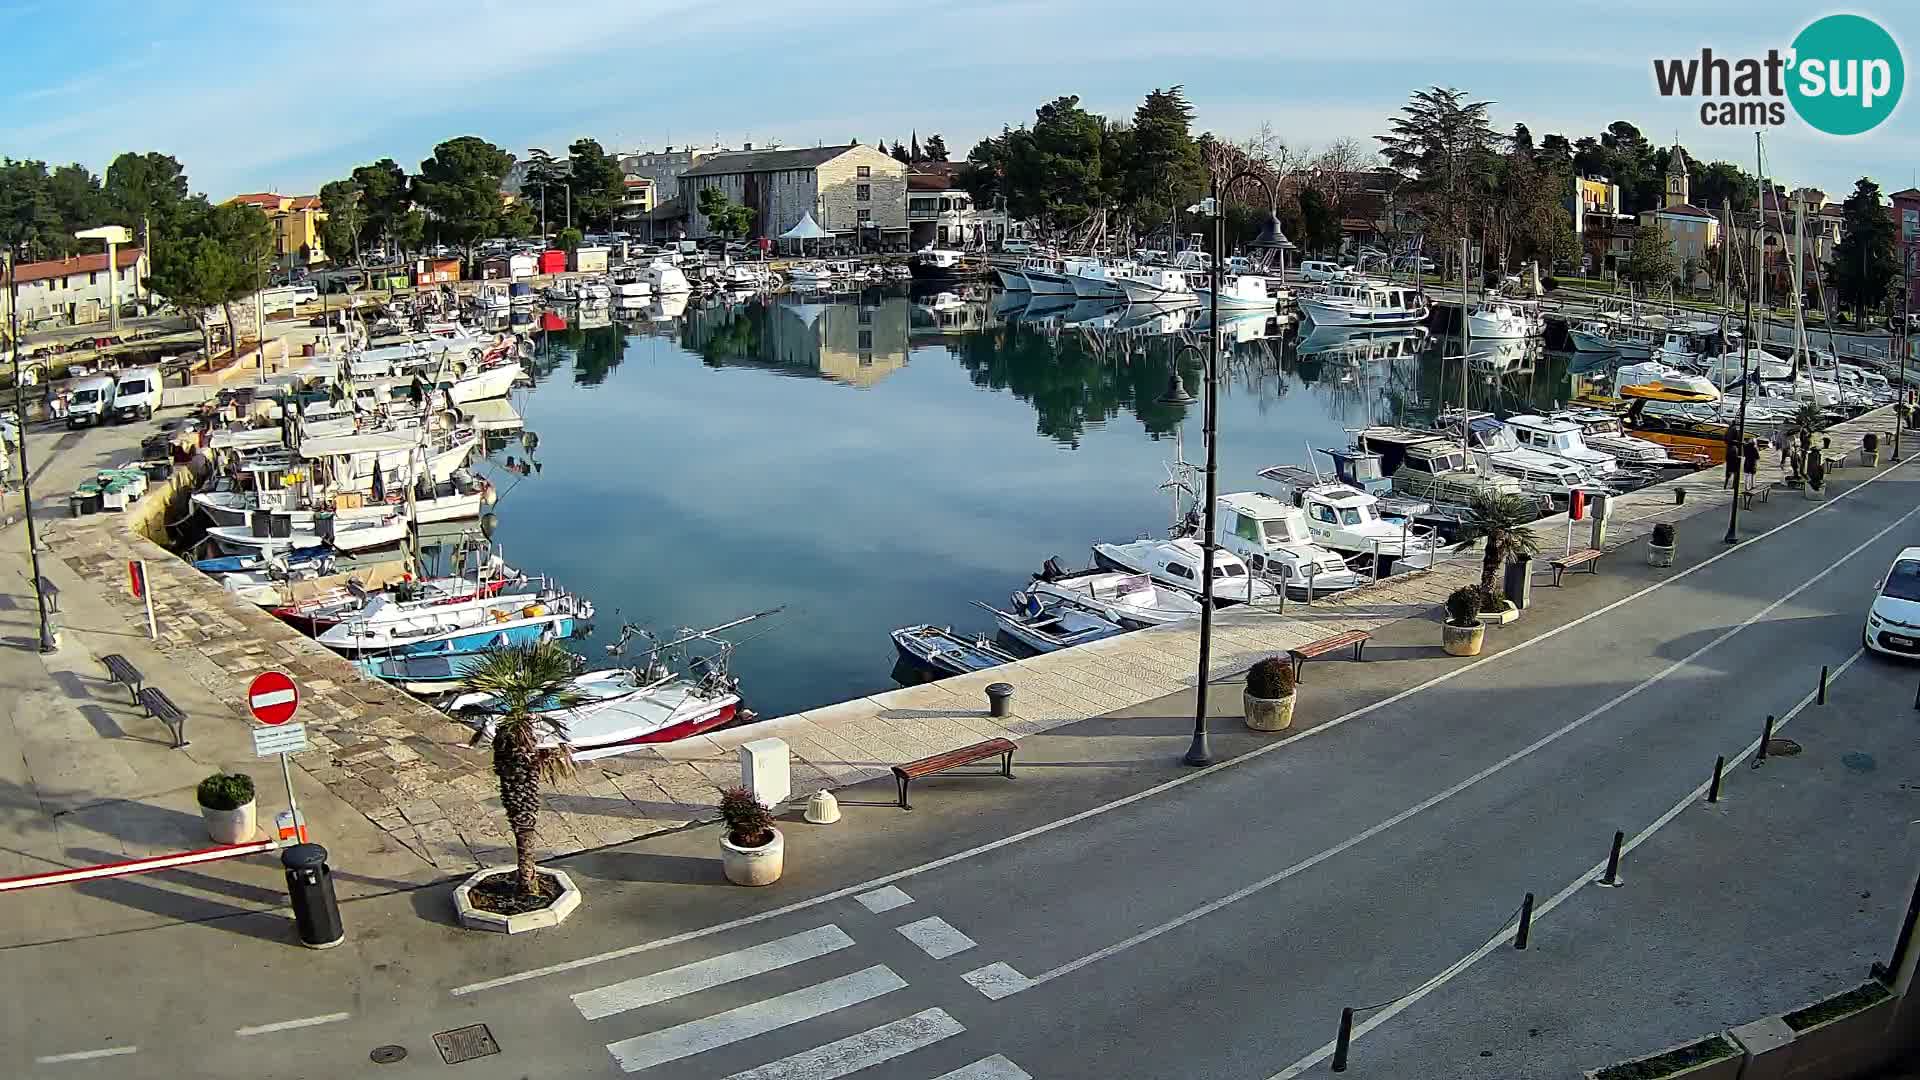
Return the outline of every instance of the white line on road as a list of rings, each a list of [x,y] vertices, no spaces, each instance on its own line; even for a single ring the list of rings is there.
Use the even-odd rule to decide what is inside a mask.
[[[1364,830],[1305,859],[1228,894],[1111,945],[1031,977],[1026,987],[1038,986],[1112,956],[1192,922],[1324,862],[1412,818],[1470,788],[1620,706],[1774,612],[1920,512],[1917,506],[1799,585],[1660,671],[1566,724],[1453,785]]]
[[[990,1000],[998,1000],[1020,992],[1027,988],[1032,982],[1006,962],[997,962],[962,974],[962,979]]]
[[[1511,921],[1481,946],[1353,1029],[1351,1039],[1356,1041],[1413,1006],[1488,955],[1510,942]],[[1710,780],[1696,787],[1649,825],[1622,845],[1623,856],[1639,847],[1687,808],[1700,801],[1706,794],[1711,784]],[[1600,860],[1553,896],[1535,907],[1532,919],[1537,922],[1588,884],[1604,874],[1608,860]],[[1267,1080],[1292,1080],[1335,1053],[1335,1042],[1329,1042]],[[1776,733],[1818,697],[1817,688],[1805,696],[1775,724]],[[1736,766],[1758,750],[1761,740],[1755,739],[1726,762],[1729,768]],[[1864,649],[1857,649],[1830,675],[1829,684],[1839,679],[1864,653]]]
[[[879,914],[913,903],[912,897],[898,888],[891,885],[855,896],[854,899],[872,913]]]
[[[1179,776],[1127,796],[942,857],[809,898],[679,934],[451,988],[451,996],[464,996],[599,964],[776,919],[966,861],[1118,810],[1281,750],[1303,739],[1318,736],[1474,671],[1483,665],[1500,662],[1699,572],[1818,513],[1828,511],[1856,493],[1920,459],[1916,456],[1892,467],[1794,517],[1665,578],[1563,624],[1389,696],[1282,739],[1259,746],[1240,755]]]
[[[348,1020],[352,1014],[345,1012],[339,1012],[248,1027],[242,1027],[235,1030],[235,1035],[244,1038],[282,1031],[316,1026]]]
[[[607,1049],[624,1072],[636,1072],[808,1020],[885,995],[908,984],[885,965],[876,965],[842,977],[638,1037],[607,1044]]]
[[[137,1052],[137,1046],[126,1046],[43,1056],[35,1058],[37,1064],[53,1064],[128,1055]]]
[[[919,920],[896,928],[898,932],[934,959],[944,959],[975,947],[976,942],[938,916]]]
[[[838,927],[831,925],[744,949],[572,995],[573,1002],[586,1020],[593,1020],[658,1003],[766,973],[851,947],[855,942]]]
[[[995,1054],[937,1077],[933,1080],[1032,1080],[1032,1076],[1002,1055]]]
[[[933,1044],[967,1030],[943,1009],[932,1008],[896,1021],[732,1075],[725,1080],[833,1080]]]

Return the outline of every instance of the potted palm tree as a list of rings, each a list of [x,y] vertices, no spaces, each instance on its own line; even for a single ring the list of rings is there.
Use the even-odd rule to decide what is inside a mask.
[[[1249,670],[1243,695],[1245,723],[1250,729],[1258,731],[1282,731],[1291,726],[1296,694],[1296,685],[1292,661],[1285,657],[1273,656],[1259,661]]]
[[[1473,586],[1479,597],[1480,607],[1477,619],[1484,626],[1498,626],[1507,624],[1517,619],[1519,614],[1517,605],[1507,600],[1500,587]]]
[[[783,872],[784,836],[774,823],[771,811],[744,787],[734,787],[723,792],[719,808],[724,824],[720,841],[725,876],[733,883],[746,886],[763,886],[776,882]]]
[[[1476,656],[1481,652],[1486,628],[1478,619],[1482,594],[1475,586],[1463,586],[1451,592],[1446,603],[1448,618],[1443,625],[1443,647],[1447,654],[1457,656]]]
[[[1676,533],[1674,524],[1662,522],[1654,526],[1648,549],[1648,565],[1654,567],[1671,567],[1674,561]]]
[[[1540,541],[1527,526],[1538,516],[1534,502],[1517,493],[1483,493],[1472,500],[1461,534],[1462,541],[1485,540],[1480,587],[1484,595],[1497,595],[1495,582],[1504,564],[1533,557],[1540,552]],[[1497,608],[1502,622],[1511,621],[1507,611],[1517,618],[1517,607],[1502,597]]]
[[[1877,433],[1871,431],[1864,434],[1862,440],[1862,461],[1865,466],[1874,467],[1879,464],[1880,457],[1879,438]]]
[[[218,772],[202,780],[196,790],[197,800],[211,839],[217,844],[238,844],[253,841],[257,830],[257,820],[254,782],[248,774]]]
[[[491,742],[493,769],[515,846],[515,865],[481,868],[455,891],[455,905],[464,926],[510,933],[559,923],[578,905],[580,893],[566,873],[537,867],[535,844],[542,785],[570,776],[574,769],[565,721],[557,712],[579,701],[571,680],[578,667],[575,656],[549,640],[531,644],[502,646],[483,653],[467,665],[462,682],[469,691],[492,695]]]

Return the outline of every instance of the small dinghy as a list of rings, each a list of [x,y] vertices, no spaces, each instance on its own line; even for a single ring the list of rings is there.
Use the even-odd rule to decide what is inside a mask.
[[[958,675],[983,670],[1016,661],[1016,657],[983,638],[969,640],[954,633],[951,628],[921,625],[897,629],[890,634],[900,657],[908,663],[940,675]]]
[[[1114,622],[1063,600],[1044,602],[1035,594],[1018,591],[1011,596],[1012,610],[1001,610],[976,601],[977,605],[992,613],[1002,632],[1036,652],[1047,653],[1124,633],[1123,628]]]
[[[1202,607],[1196,599],[1174,589],[1157,586],[1149,576],[1094,568],[1072,571],[1065,569],[1056,558],[1049,558],[1026,591],[1042,600],[1057,599],[1077,606],[1128,629],[1136,629],[1184,620],[1199,615]]]

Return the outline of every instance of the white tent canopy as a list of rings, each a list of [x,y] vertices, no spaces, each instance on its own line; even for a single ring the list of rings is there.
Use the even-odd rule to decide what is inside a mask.
[[[798,240],[831,238],[834,234],[820,227],[813,219],[810,212],[806,212],[799,222],[791,229],[781,235],[779,239],[793,239]]]

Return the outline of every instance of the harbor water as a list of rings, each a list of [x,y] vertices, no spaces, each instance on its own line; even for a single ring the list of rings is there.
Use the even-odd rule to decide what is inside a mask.
[[[514,566],[551,577],[593,600],[599,611],[594,637],[572,644],[598,663],[624,620],[661,632],[715,624],[770,607],[785,611],[742,629],[733,665],[748,706],[771,717],[894,687],[891,629],[920,622],[990,633],[992,618],[972,601],[1004,605],[1049,556],[1086,566],[1092,543],[1164,534],[1174,515],[1168,463],[1201,460],[1201,407],[1159,404],[1175,368],[1196,400],[1205,395],[1194,311],[1157,313],[1084,303],[1034,307],[1018,294],[928,295],[872,290],[828,300],[781,297],[641,310],[630,320],[554,312],[536,336],[535,386],[514,394],[534,448],[517,438],[493,450],[486,465],[500,493],[494,537]],[[1220,389],[1220,491],[1261,489],[1260,467],[1308,460],[1308,446],[1345,446],[1347,429],[1374,423],[1424,423],[1461,398],[1461,345],[1414,331],[1329,336],[1258,317],[1225,325],[1233,343]],[[1473,407],[1524,410],[1567,398],[1567,356],[1514,343],[1473,353],[1465,369]]]

